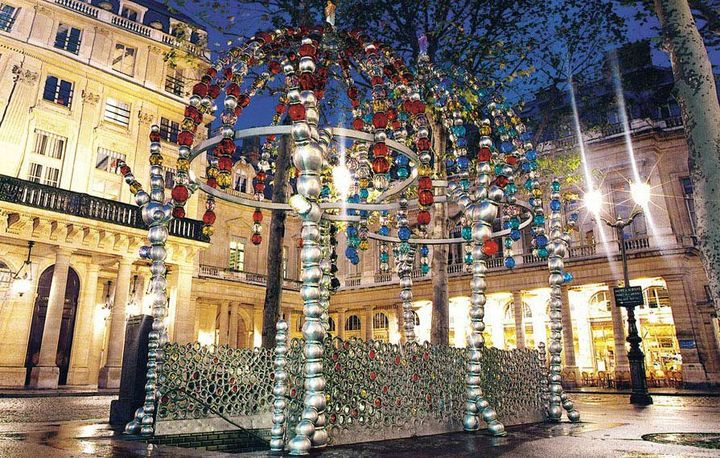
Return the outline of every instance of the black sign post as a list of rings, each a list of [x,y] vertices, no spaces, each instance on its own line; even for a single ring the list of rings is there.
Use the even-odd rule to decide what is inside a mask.
[[[638,286],[632,287],[617,287],[613,289],[616,305],[618,307],[633,307],[642,305],[644,301],[642,292],[642,288]]]

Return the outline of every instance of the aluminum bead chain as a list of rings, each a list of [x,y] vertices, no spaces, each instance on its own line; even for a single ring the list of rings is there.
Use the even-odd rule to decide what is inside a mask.
[[[273,414],[272,419],[273,425],[271,429],[270,450],[273,452],[282,452],[284,449],[288,408],[288,376],[286,368],[287,364],[288,342],[288,323],[282,319],[277,322],[276,329],[277,329],[274,361]]]

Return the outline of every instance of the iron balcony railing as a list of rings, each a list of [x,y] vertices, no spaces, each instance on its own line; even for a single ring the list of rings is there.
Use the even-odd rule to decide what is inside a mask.
[[[50,186],[0,174],[0,201],[32,207],[133,228],[142,229],[147,228],[141,216],[141,210],[136,206]],[[203,222],[198,220],[185,218],[172,220],[169,227],[170,235],[198,241],[208,241],[202,232]]]

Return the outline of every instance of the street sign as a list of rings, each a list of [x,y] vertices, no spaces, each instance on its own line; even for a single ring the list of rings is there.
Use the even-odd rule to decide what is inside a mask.
[[[642,305],[644,301],[641,287],[636,286],[634,287],[615,288],[613,289],[616,305],[618,307],[632,307]]]

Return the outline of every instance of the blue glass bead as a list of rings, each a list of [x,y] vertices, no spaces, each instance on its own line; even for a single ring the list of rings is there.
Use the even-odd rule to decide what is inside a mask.
[[[385,262],[384,263],[389,261],[389,255],[390,254],[382,252],[384,253],[380,253],[380,254],[379,258],[381,262]]]
[[[526,131],[520,134],[520,139],[523,141],[530,141],[532,138],[532,134],[528,131]]]
[[[349,258],[350,262],[354,265],[355,265],[359,264],[360,260],[359,256],[356,255],[356,256]]]
[[[510,218],[509,223],[511,228],[514,229],[518,229],[520,224],[520,220],[517,216]]]
[[[554,192],[559,192],[560,190],[560,185],[559,181],[555,180],[554,180],[551,185]]]
[[[506,248],[511,248],[513,244],[513,240],[510,238],[505,238],[503,243]]]
[[[494,171],[495,175],[502,175],[503,170],[503,166],[500,164],[496,165],[495,164]]]
[[[468,168],[469,162],[468,158],[465,156],[461,156],[457,158],[457,164],[460,169],[464,170]]]
[[[460,180],[460,184],[463,190],[467,191],[469,189],[470,183],[468,179],[464,178]]]
[[[509,224],[511,224],[509,220],[508,221],[504,221],[502,224],[502,228],[504,229],[508,229],[512,226]]]
[[[535,215],[534,220],[534,224],[539,226],[544,224],[545,220],[544,216],[542,215]]]
[[[473,262],[473,258],[471,253],[466,253],[464,257],[464,261],[466,264],[470,264]]]
[[[465,137],[459,137],[457,141],[457,145],[460,147],[466,147],[467,145],[467,141]]]
[[[573,275],[569,272],[565,271],[563,274],[563,279],[565,283],[569,283],[570,282],[574,279]]]
[[[512,240],[516,241],[520,240],[521,236],[521,234],[520,230],[515,229],[510,232],[510,236],[512,239]]]
[[[398,238],[403,241],[407,241],[410,237],[411,236],[411,232],[409,228],[404,226],[398,229]]]
[[[362,199],[367,199],[369,195],[369,192],[367,188],[361,188],[359,191],[359,197]]]
[[[356,227],[352,225],[348,225],[346,229],[346,235],[349,237],[353,237],[357,235],[358,233],[358,231]]]
[[[403,167],[399,167],[397,170],[397,177],[403,179],[408,177],[409,173],[407,168]]]
[[[454,167],[455,163],[454,159],[450,158],[449,158],[445,160],[446,166],[447,169],[451,169]]]
[[[543,248],[539,248],[538,251],[538,256],[542,258],[546,258],[548,257],[548,253],[547,249]]]
[[[384,236],[388,236],[390,232],[389,227],[387,226],[381,226],[378,232],[379,232],[380,235]]]
[[[399,244],[399,251],[404,254],[410,253],[409,252],[411,248],[409,243],[404,241]]]
[[[369,214],[368,210],[360,210],[359,213],[361,217],[366,218],[370,215]]]
[[[499,125],[501,126],[497,126],[495,129],[498,134],[504,134],[507,132],[507,128],[503,125]]]
[[[569,216],[570,221],[572,221],[574,222],[578,220],[579,216],[579,214],[577,213],[571,213]]]
[[[515,147],[514,146],[511,142],[502,142],[500,146],[501,153],[508,154],[514,151]]]
[[[543,248],[547,246],[548,242],[548,240],[546,236],[544,235],[539,235],[536,239],[536,241],[538,248]]]
[[[348,238],[348,245],[356,248],[357,247],[359,246],[360,242],[360,241],[359,237],[355,236],[353,237]]]
[[[518,189],[516,184],[514,183],[508,183],[510,184],[506,185],[505,190],[506,194],[511,195],[517,193]]]
[[[553,199],[552,201],[551,199],[550,206],[551,210],[556,211],[560,211],[561,207],[561,202],[558,200],[557,199]]]
[[[396,161],[397,165],[401,166],[405,166],[409,164],[409,159],[404,155],[400,154],[396,157]]]
[[[527,179],[524,184],[524,188],[528,191],[532,190],[532,181],[531,179]],[[524,162],[523,165],[525,164]]]
[[[523,162],[521,165],[521,167],[522,171],[526,173],[531,171],[532,169],[532,167],[530,163],[528,162]]]
[[[428,256],[429,254],[429,249],[427,245],[422,245],[420,249],[420,252],[421,256]]]
[[[357,256],[357,251],[355,247],[349,246],[348,246],[345,251],[345,254],[348,259],[352,259],[352,258]]]
[[[507,257],[509,258],[505,258],[504,263],[505,267],[509,269],[513,269],[515,267],[516,263],[513,257]]]
[[[470,226],[464,226],[461,230],[461,235],[463,239],[468,241],[472,239],[472,230]]]
[[[373,113],[366,113],[363,117],[364,122],[368,124],[372,122],[373,117]]]
[[[423,274],[424,275],[428,274],[430,269],[429,265],[425,264],[424,263],[421,267],[421,270]]]

